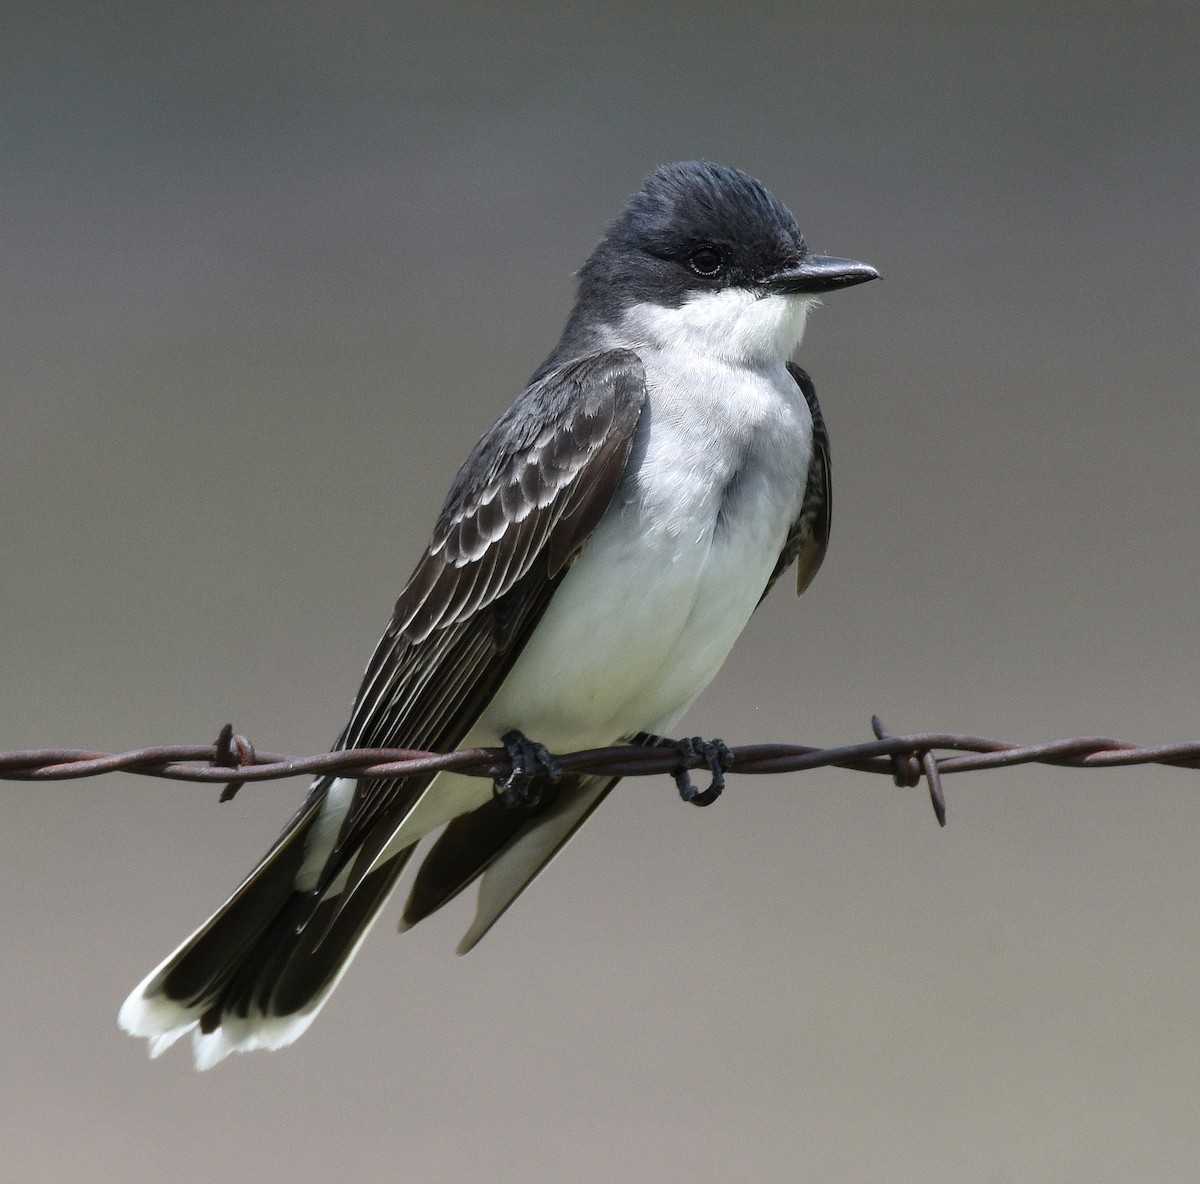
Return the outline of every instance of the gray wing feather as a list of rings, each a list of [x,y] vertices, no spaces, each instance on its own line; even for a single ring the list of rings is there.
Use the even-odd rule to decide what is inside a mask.
[[[475,919],[458,945],[458,953],[464,954],[474,947],[574,836],[618,782],[620,778],[582,777],[559,796],[547,809],[530,820],[483,868]]]
[[[803,594],[815,576],[825,556],[831,530],[832,499],[829,439],[813,383],[808,374],[795,364],[789,363],[787,367],[803,393],[812,415],[813,427],[813,451],[800,513],[791,527],[783,548],[763,595],[767,594],[778,579],[794,562],[797,566],[797,594]]]

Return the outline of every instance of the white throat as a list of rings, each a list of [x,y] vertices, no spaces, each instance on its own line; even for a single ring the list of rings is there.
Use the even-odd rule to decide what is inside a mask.
[[[755,366],[778,364],[791,356],[801,342],[809,310],[819,302],[815,297],[802,295],[760,294],[737,287],[694,294],[676,309],[652,303],[641,303],[628,308],[622,320],[622,337],[634,346],[644,344],[662,349],[680,349],[719,358],[727,362]]]

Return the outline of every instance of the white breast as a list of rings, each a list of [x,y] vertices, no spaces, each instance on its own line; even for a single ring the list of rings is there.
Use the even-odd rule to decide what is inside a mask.
[[[664,358],[644,350],[650,392],[627,475],[614,503],[564,580],[509,676],[473,731],[470,742],[491,743],[512,727],[559,751],[611,743],[640,731],[667,732],[715,675],[760,598],[799,509],[811,454],[812,424],[806,401],[783,365],[752,369],[713,359]]]

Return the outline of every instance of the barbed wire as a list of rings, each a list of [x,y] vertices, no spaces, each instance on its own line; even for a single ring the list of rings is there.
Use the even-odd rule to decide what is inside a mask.
[[[343,750],[299,757],[259,751],[227,723],[214,744],[163,745],[116,753],[74,749],[41,749],[0,752],[0,781],[52,781],[84,778],[119,772],[179,781],[226,784],[220,800],[227,801],[247,782],[267,781],[308,774],[331,774],[359,779],[394,778],[445,770],[495,780],[510,776],[513,766],[504,748],[474,748],[443,754],[408,749],[378,748]],[[925,780],[938,824],[945,825],[945,801],[942,779],[947,774],[1012,767],[1033,763],[1088,769],[1152,764],[1200,770],[1200,740],[1145,746],[1108,738],[1080,737],[1024,745],[970,735],[932,732],[890,736],[874,715],[875,741],[826,748],[786,743],[751,744],[731,748],[731,774],[778,774],[830,767],[890,776],[900,787],[912,787]],[[627,777],[676,774],[710,764],[701,752],[688,759],[678,749],[643,743],[579,751],[553,757],[564,772]]]

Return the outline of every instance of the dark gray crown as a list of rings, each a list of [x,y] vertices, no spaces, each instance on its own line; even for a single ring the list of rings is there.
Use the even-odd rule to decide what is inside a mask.
[[[708,162],[682,162],[659,167],[636,193],[580,271],[580,299],[608,304],[615,295],[623,305],[641,298],[677,304],[690,292],[712,287],[751,285],[803,256],[805,242],[790,211],[758,181],[739,170]],[[692,252],[707,245],[719,249],[725,262],[719,277],[705,278],[688,265]]]

